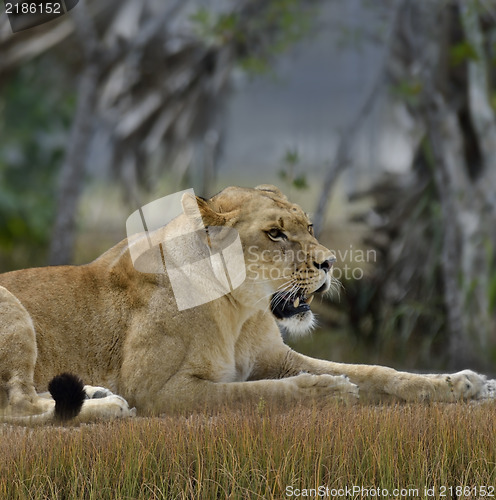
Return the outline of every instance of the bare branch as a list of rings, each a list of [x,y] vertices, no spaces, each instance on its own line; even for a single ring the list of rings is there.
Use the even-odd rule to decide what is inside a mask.
[[[324,179],[323,186],[313,218],[314,229],[317,237],[323,229],[326,211],[331,191],[341,173],[351,164],[351,151],[357,135],[366,118],[372,110],[377,99],[386,81],[387,75],[387,69],[393,38],[393,34],[396,26],[398,14],[402,4],[397,4],[392,15],[386,44],[377,75],[370,89],[363,102],[344,131],[341,133],[335,157]]]

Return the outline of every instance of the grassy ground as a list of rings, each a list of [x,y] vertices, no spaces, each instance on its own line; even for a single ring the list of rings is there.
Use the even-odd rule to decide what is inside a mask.
[[[295,408],[285,412],[272,410],[261,404],[258,408],[241,411],[225,411],[213,416],[199,415],[187,417],[138,418],[119,422],[71,427],[29,429],[6,426],[0,428],[0,499],[119,499],[275,499],[304,497],[343,498],[387,498],[385,489],[391,498],[482,498],[496,495],[496,404],[372,406],[338,406],[325,410]],[[332,490],[347,487],[349,492]],[[378,497],[375,487],[383,490]],[[321,490],[309,491],[320,486]]]

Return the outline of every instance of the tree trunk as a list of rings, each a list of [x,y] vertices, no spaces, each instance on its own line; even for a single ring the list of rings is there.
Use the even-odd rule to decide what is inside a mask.
[[[494,152],[496,144],[493,113],[487,100],[487,78],[482,67],[486,61],[482,46],[476,11],[472,5],[469,19],[463,7],[464,1],[461,8],[450,6],[433,13],[428,3],[410,1],[406,20],[415,29],[405,37],[408,48],[405,60],[409,71],[403,76],[413,81],[418,80],[422,89],[418,106],[414,112],[425,128],[427,141],[432,155],[432,176],[437,189],[442,221],[443,241],[440,259],[444,285],[444,296],[449,334],[449,357],[452,368],[461,368],[483,358],[489,348],[491,321],[488,296],[488,286],[492,264],[486,253],[487,243],[494,245],[494,234],[490,235],[488,229],[494,225],[494,214],[488,219],[486,205],[480,185],[491,186],[494,190]],[[460,42],[458,25],[465,27],[465,36],[476,48],[480,60],[467,62],[460,66],[450,61],[449,52],[452,46]],[[478,151],[483,160],[479,168],[473,167],[476,162],[472,151]],[[458,79],[459,73],[467,75]]]
[[[61,265],[70,263],[72,258],[76,231],[76,214],[84,180],[86,160],[92,134],[92,129],[99,76],[99,67],[95,64],[88,64],[84,70],[79,82],[77,109],[72,128],[64,162],[61,170],[58,197],[57,214],[52,237],[49,260],[50,265]]]
[[[76,33],[84,59],[84,68],[79,79],[77,107],[65,156],[60,175],[58,196],[57,213],[53,231],[49,259],[49,265],[61,265],[68,264],[72,261],[76,232],[76,216],[84,181],[86,161],[92,135],[94,115],[98,93],[98,85],[102,70],[106,63],[104,59],[105,53],[103,48],[99,46],[99,39],[91,16],[87,9],[86,1],[83,0],[72,13]]]

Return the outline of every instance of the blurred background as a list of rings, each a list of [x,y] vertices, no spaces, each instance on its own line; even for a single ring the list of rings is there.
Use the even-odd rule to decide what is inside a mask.
[[[339,292],[315,305],[320,325],[311,337],[291,344],[304,353],[338,361],[377,363],[418,371],[473,368],[496,374],[496,261],[496,1],[490,0],[119,0],[81,0],[68,14],[42,25],[13,34],[2,5],[0,17],[0,272],[34,266],[89,262],[125,236],[125,219],[144,203],[188,187],[207,197],[227,186],[274,183],[311,214],[320,240],[337,253],[336,275],[343,284]]]

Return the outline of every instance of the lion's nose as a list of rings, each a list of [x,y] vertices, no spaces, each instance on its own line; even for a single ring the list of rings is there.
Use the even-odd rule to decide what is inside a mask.
[[[329,272],[336,260],[335,256],[330,258],[325,260],[321,263],[315,262],[314,260],[314,264],[316,268],[324,270],[327,274]]]

